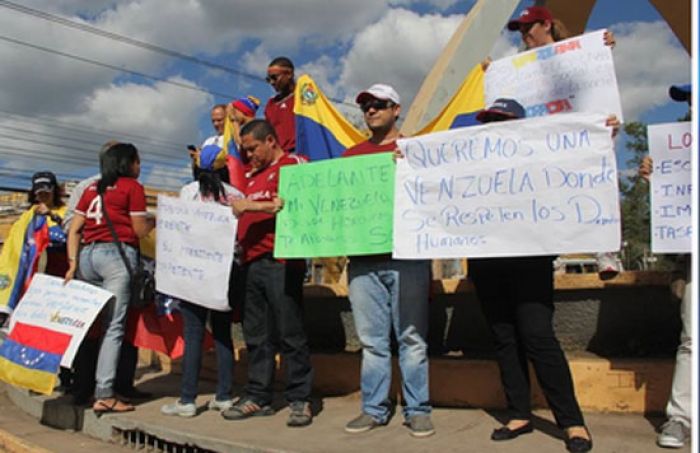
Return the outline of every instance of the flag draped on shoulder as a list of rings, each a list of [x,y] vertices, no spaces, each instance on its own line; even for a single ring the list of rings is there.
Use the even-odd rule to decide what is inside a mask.
[[[57,228],[61,227],[48,216],[35,214],[36,205],[32,207],[24,212],[12,226],[3,245],[0,257],[0,313],[11,313],[28,287],[37,268],[39,259],[48,246]],[[63,217],[65,213],[65,206],[54,210],[59,216]]]
[[[245,165],[244,160],[237,145],[234,140],[234,125],[227,113],[225,120],[223,139],[224,147],[222,151],[225,157],[225,164],[228,170],[229,176],[229,184],[242,192],[246,186]]]
[[[303,74],[297,81],[294,96],[294,107],[296,134],[296,152],[307,157],[312,161],[338,157],[348,148],[366,139],[364,135],[359,131],[339,112],[335,108],[317,86],[311,77]]]
[[[479,124],[476,119],[476,114],[481,110],[485,108],[484,83],[484,71],[480,63],[471,70],[462,83],[457,92],[437,117],[432,120],[415,135],[421,135],[433,132],[443,131],[451,129]]]
[[[71,340],[71,335],[40,327],[17,322],[13,327],[8,336],[0,347],[0,380],[19,387],[25,388],[48,395],[52,393],[56,381],[61,359]]]

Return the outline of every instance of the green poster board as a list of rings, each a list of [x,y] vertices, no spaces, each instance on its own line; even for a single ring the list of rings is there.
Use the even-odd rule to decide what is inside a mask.
[[[391,152],[346,158],[332,159],[314,163],[281,167],[278,195],[284,200],[284,208],[277,214],[274,257],[279,258],[306,258],[363,255],[390,253],[392,249],[392,233],[395,165]]]

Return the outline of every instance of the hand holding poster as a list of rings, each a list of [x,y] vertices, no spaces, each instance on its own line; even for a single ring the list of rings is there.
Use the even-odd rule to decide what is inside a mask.
[[[463,128],[397,141],[405,157],[397,162],[394,220],[394,257],[408,259],[543,255],[564,253],[616,251],[620,246],[620,214],[616,164],[610,130],[604,126],[606,116],[590,114],[567,114]]]
[[[63,285],[63,279],[42,274],[36,274],[12,315],[9,336],[0,348],[0,379],[12,384],[48,394],[53,390],[59,365],[69,368],[86,333],[104,305],[113,295],[105,290],[77,280],[71,280],[68,285]]]
[[[595,112],[614,115],[622,122],[622,112],[611,50],[610,46],[604,44],[604,31],[600,30],[520,53],[516,55],[497,60],[490,64],[485,76],[485,95],[486,105],[491,105],[496,98],[516,98],[525,108],[527,117],[539,116],[567,112]]]
[[[156,289],[160,292],[212,309],[222,311],[229,310],[228,293],[230,272],[233,259],[237,222],[230,208],[214,203],[180,200],[182,199],[159,195],[157,215],[156,270]]]
[[[653,160],[653,172],[651,176],[651,245],[653,253],[690,253],[692,248],[692,222],[691,207],[692,181],[691,166],[692,138],[690,122],[648,125],[648,139],[650,155]]]
[[[391,152],[330,160],[303,165],[282,167],[280,174],[279,195],[285,202],[284,209],[277,215],[275,238],[275,258],[301,258],[364,255],[390,252],[392,248],[392,218],[394,191],[394,164]]]

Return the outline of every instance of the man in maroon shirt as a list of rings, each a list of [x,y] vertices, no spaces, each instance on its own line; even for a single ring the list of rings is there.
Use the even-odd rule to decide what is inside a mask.
[[[246,198],[232,201],[233,212],[238,218],[237,240],[242,250],[243,329],[248,353],[248,381],[244,395],[237,404],[222,413],[225,419],[238,420],[258,415],[272,415],[273,384],[275,365],[276,344],[280,345],[287,373],[286,397],[291,411],[286,425],[293,427],[307,426],[312,422],[312,415],[309,402],[313,375],[301,309],[303,279],[305,268],[303,260],[277,260],[273,258],[275,231],[275,216],[284,205],[278,194],[279,171],[282,166],[302,163],[303,159],[282,149],[272,126],[266,120],[253,120],[241,128],[241,152],[245,153],[253,169],[245,189]]]
[[[265,108],[265,119],[272,125],[276,132],[281,148],[285,151],[290,153],[295,152],[296,142],[296,135],[294,111],[294,93],[295,89],[294,66],[291,60],[286,57],[277,57],[271,61],[268,67],[266,79],[272,86],[275,90],[277,94],[269,99]]]
[[[350,257],[348,272],[349,293],[355,324],[363,349],[361,375],[362,413],[346,425],[345,431],[349,433],[362,433],[388,423],[391,411],[389,396],[392,367],[390,333],[393,327],[399,346],[399,363],[401,371],[404,401],[403,415],[412,437],[426,437],[435,433],[431,420],[431,408],[429,400],[427,342],[428,316],[428,301],[430,286],[430,262],[425,260],[395,260],[388,254]],[[399,133],[396,123],[400,113],[400,97],[392,87],[384,84],[376,84],[358,95],[356,100],[364,114],[365,121],[372,134],[368,140],[346,150],[342,157],[394,151]]]

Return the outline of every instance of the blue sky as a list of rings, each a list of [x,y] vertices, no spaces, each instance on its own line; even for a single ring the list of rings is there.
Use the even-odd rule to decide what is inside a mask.
[[[253,94],[264,103],[273,91],[262,81],[269,58],[285,54],[294,60],[299,72],[309,72],[329,97],[351,101],[357,91],[376,81],[389,82],[400,91],[406,109],[432,64],[473,1],[435,0],[358,0],[351,2],[336,0],[266,0],[261,2],[218,0],[24,0],[23,5],[230,67],[260,77],[255,79],[229,74],[93,35],[2,7],[0,13],[0,37],[9,38],[208,90],[238,96]],[[28,187],[28,176],[35,170],[53,169],[64,180],[96,173],[98,144],[113,138],[133,141],[141,150],[145,162],[142,182],[173,189],[188,179],[186,144],[200,142],[211,133],[207,114],[210,106],[229,99],[125,74],[0,40],[0,83],[4,87],[0,95],[0,186]],[[667,89],[670,84],[690,82],[690,59],[652,6],[645,0],[600,0],[592,12],[588,29],[611,27],[618,36],[614,57],[626,120],[640,119],[650,123],[674,121],[685,113],[686,105],[668,101]],[[517,51],[517,34],[503,33],[490,54],[496,58]],[[350,115],[358,115],[353,107],[342,108]]]

